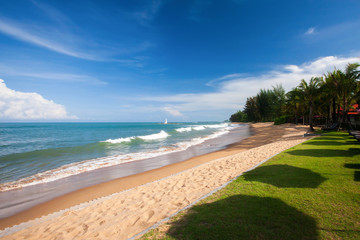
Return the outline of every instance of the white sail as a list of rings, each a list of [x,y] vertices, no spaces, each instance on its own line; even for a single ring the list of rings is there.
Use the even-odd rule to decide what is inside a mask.
[[[164,124],[165,124],[169,123],[167,121],[167,119],[165,119]]]

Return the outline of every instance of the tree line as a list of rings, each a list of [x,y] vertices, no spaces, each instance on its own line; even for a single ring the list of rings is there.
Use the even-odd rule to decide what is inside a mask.
[[[340,125],[348,122],[348,112],[355,103],[360,103],[360,76],[359,63],[349,63],[343,71],[335,68],[334,71],[325,73],[323,76],[312,77],[308,82],[302,79],[298,85],[290,91],[286,93],[282,85],[273,86],[272,89],[261,89],[256,96],[248,97],[242,111],[239,111],[231,115],[230,121],[235,122],[258,122],[273,121],[277,124],[288,122],[292,122],[296,124],[301,120],[303,124],[309,124],[311,130],[313,130],[314,116],[323,124],[329,126],[335,123]]]

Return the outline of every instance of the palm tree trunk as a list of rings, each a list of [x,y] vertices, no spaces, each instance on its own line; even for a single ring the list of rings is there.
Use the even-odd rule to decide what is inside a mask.
[[[329,105],[328,120],[327,124],[330,126],[331,125],[333,121],[332,116],[332,110],[331,112],[332,108],[331,110],[332,105],[331,107],[332,104],[330,100]]]
[[[314,131],[312,119],[312,103],[310,103],[309,106],[309,119],[310,131]]]
[[[343,122],[344,124],[346,109],[345,110],[346,107],[346,100],[344,96],[343,101],[343,106],[342,117],[340,125],[340,127]]]
[[[305,125],[305,114],[303,112],[303,125]]]
[[[336,121],[337,123],[336,110],[336,103],[335,99],[332,99],[332,104],[333,114],[333,118],[332,116],[333,121]]]

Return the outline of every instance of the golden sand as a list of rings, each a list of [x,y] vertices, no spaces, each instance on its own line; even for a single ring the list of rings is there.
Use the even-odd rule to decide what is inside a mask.
[[[305,126],[298,126],[287,124],[279,126],[275,126],[270,123],[251,124],[254,135],[238,143],[233,144],[226,149],[197,157],[178,163],[143,173],[115,180],[79,190],[45,203],[6,219],[0,221],[0,228],[7,227],[27,221],[27,223],[7,229],[1,233],[4,239],[126,239],[139,233],[163,219],[168,217],[242,173],[274,155],[302,142],[308,139],[303,137],[307,129]],[[39,217],[53,213],[53,214],[41,218]]]

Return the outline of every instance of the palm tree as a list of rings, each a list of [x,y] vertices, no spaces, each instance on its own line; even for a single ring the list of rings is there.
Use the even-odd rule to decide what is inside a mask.
[[[336,90],[340,101],[340,105],[343,109],[342,113],[341,124],[345,120],[347,113],[352,102],[355,98],[359,91],[359,85],[357,81],[358,78],[359,80],[360,75],[360,71],[356,69],[360,66],[360,64],[356,63],[352,63],[354,64],[348,64],[345,70],[345,73],[339,70],[333,72],[333,78],[337,85]]]
[[[322,101],[323,108],[327,109],[327,124],[330,125],[335,122],[337,122],[336,113],[336,103],[338,98],[337,89],[338,83],[335,77],[336,71],[335,69],[333,72],[329,72],[326,74],[324,74],[324,77],[320,84],[321,97],[320,95],[320,97]]]
[[[286,105],[285,105],[287,113],[294,115],[295,119],[295,124],[299,123],[298,122],[298,114],[301,107],[301,94],[300,90],[296,87],[297,88],[294,88],[286,94]]]
[[[356,80],[360,79],[360,70],[357,68],[360,67],[360,64],[358,63],[353,63],[351,64],[349,63],[346,68],[345,73],[347,77],[352,79]]]
[[[319,91],[320,83],[322,79],[321,77],[312,77],[308,83],[303,79],[302,79],[300,84],[298,87],[302,94],[302,96],[304,100],[308,105],[309,111],[309,119],[310,131],[314,131],[312,117],[313,119],[313,105],[314,101],[317,96]]]

